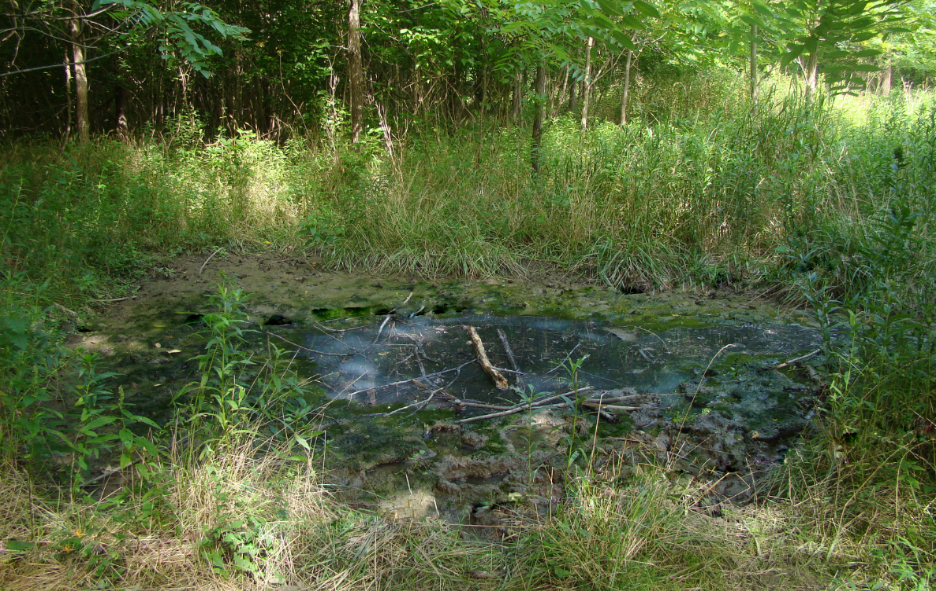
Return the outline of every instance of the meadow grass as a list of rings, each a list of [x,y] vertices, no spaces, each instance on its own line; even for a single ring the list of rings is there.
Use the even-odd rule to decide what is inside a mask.
[[[552,121],[544,136],[542,172],[530,174],[527,131],[508,127],[417,132],[399,139],[391,156],[379,145],[326,147],[297,140],[280,147],[246,132],[205,145],[197,121],[185,120],[127,145],[102,138],[85,147],[22,142],[4,146],[0,174],[0,230],[3,234],[0,336],[3,475],[0,493],[0,587],[45,589],[111,585],[117,587],[263,588],[280,580],[311,589],[623,589],[756,588],[929,589],[936,572],[934,346],[934,245],[930,228],[936,185],[936,104],[928,93],[806,101],[779,84],[755,110],[734,86],[683,76],[640,100],[633,122],[624,128],[604,123],[584,135],[570,116]],[[74,428],[88,457],[118,441],[86,435],[97,416],[131,421],[100,379],[76,381],[94,362],[57,347],[55,323],[79,324],[87,303],[126,294],[142,272],[179,252],[220,247],[249,251],[267,249],[317,256],[335,268],[474,276],[530,273],[544,263],[630,292],[688,286],[772,286],[810,309],[824,337],[828,389],[817,418],[818,435],[794,449],[755,502],[711,518],[695,505],[703,483],[684,482],[653,461],[580,478],[563,508],[527,522],[503,544],[478,543],[440,522],[395,521],[349,509],[328,497],[325,476],[296,447],[299,440],[265,442],[248,423],[226,422],[225,432],[199,435],[225,453],[180,454],[176,444],[190,435],[182,429],[158,437],[155,453],[135,439],[120,443],[143,460],[118,500],[93,501],[56,477],[68,467],[45,469],[26,441],[50,442],[69,427],[59,412],[79,391],[101,397],[99,413]],[[205,402],[229,389],[209,382]]]

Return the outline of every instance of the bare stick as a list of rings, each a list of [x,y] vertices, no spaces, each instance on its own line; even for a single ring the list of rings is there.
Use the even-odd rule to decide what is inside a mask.
[[[223,249],[222,247],[219,247],[207,258],[201,266],[199,270],[198,275],[201,276],[204,268],[211,259]]]
[[[347,357],[354,354],[350,353],[339,354],[337,353],[329,353],[311,349],[304,347],[293,342],[273,332],[267,331],[267,335],[273,336],[299,349],[312,353],[320,355],[342,357]]]
[[[513,410],[516,406],[507,406],[486,404],[480,403],[468,402],[457,399],[451,401],[457,405],[472,408],[478,408],[492,410]]]
[[[580,392],[592,390],[592,387],[585,387],[577,390],[540,399],[536,401],[531,405],[523,404],[517,405],[504,411],[486,415],[481,415],[453,422],[456,424],[462,424],[481,420],[506,416],[533,408],[538,409],[558,408],[566,405],[565,400],[561,403],[552,405],[545,405],[548,403],[566,396],[576,394]]]
[[[485,415],[481,415],[460,420],[454,422],[454,424],[464,424],[478,421],[506,416],[519,413],[524,411],[531,407],[525,406],[520,406],[520,407],[505,411]],[[563,401],[562,403],[537,407],[537,410],[557,408],[563,407],[567,404]]]
[[[418,407],[417,410],[420,410],[432,400],[436,394],[442,390],[442,387],[431,392],[426,400],[419,402],[413,403],[390,412],[385,414],[384,416],[390,416],[411,408]]]
[[[587,403],[598,403],[601,399],[602,404],[611,403],[623,402],[627,400],[631,400],[643,397],[645,395],[637,394],[626,396],[607,397],[603,398],[593,397],[585,401]]]
[[[509,386],[508,381],[497,369],[493,367],[488,358],[482,341],[475,328],[466,324],[464,327],[467,331],[472,342],[480,365],[491,378],[499,390],[506,390]]]
[[[803,361],[807,360],[821,353],[821,349],[818,349],[800,357],[796,358],[775,366],[771,367],[771,369],[782,369],[797,363]]]
[[[401,385],[420,380],[424,380],[449,373],[453,371],[458,371],[473,361],[468,361],[456,367],[425,375],[399,381],[356,391],[346,394],[348,398],[369,390],[375,390],[395,386]]]
[[[641,406],[625,406],[606,404],[599,404],[598,402],[588,401],[584,401],[581,405],[602,410],[606,410],[627,411],[625,412],[640,410],[653,407],[647,405]]]
[[[534,401],[532,406],[536,407],[536,406],[548,403],[566,396],[575,395],[584,392],[593,390],[593,387],[587,386],[578,389],[561,394],[556,395],[544,398]],[[526,408],[526,405],[517,405],[521,408]]]
[[[374,341],[373,341],[372,345],[377,343],[385,326],[391,318],[392,314],[387,314],[384,319],[379,328],[376,336]]]
[[[520,370],[518,366],[511,348],[506,336],[503,330],[498,328],[497,332],[500,339],[504,348],[511,366],[516,373]]]

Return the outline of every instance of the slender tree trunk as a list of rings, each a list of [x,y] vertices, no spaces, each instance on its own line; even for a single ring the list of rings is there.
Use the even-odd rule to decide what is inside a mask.
[[[589,101],[591,93],[591,57],[592,49],[594,45],[594,41],[593,37],[588,37],[586,49],[586,59],[585,78],[583,84],[583,102],[581,123],[583,132],[587,129],[588,119]]]
[[[127,118],[125,114],[125,97],[126,93],[122,87],[118,85],[115,89],[115,130],[119,138],[123,139],[126,137],[128,130],[128,125]]]
[[[90,136],[88,106],[88,81],[86,73],[85,58],[82,42],[82,22],[77,19],[68,21],[72,44],[72,58],[74,69],[76,97],[76,125],[79,141],[86,144],[89,140]]]
[[[523,75],[522,71],[518,71],[516,74],[513,86],[511,118],[515,124],[519,122],[522,104],[522,79]]]
[[[634,53],[629,50],[627,56],[625,64],[624,81],[620,117],[620,126],[625,126],[627,122],[627,105],[629,93],[630,76]]]
[[[349,93],[351,117],[352,144],[356,144],[363,129],[363,113],[364,91],[361,57],[360,24],[360,9],[362,0],[349,0],[348,39],[348,63]]]
[[[576,94],[577,84],[574,80],[570,86],[569,111],[574,112],[576,104]]]
[[[567,94],[569,73],[569,66],[567,65],[563,67],[563,81],[561,90],[556,110],[552,115],[557,116],[565,103]]]
[[[535,104],[535,110],[532,134],[531,161],[532,169],[534,174],[538,174],[540,170],[540,154],[542,135],[545,103],[546,83],[546,72],[545,59],[536,67],[536,80],[535,87],[536,91]]]
[[[879,93],[884,96],[889,96],[892,88],[893,66],[889,64],[883,71],[882,81],[879,87]]]
[[[758,94],[758,81],[757,58],[757,25],[751,25],[750,67],[750,97],[753,104],[757,104]]]
[[[71,132],[72,124],[72,65],[68,50],[66,47],[64,60],[65,68],[66,94],[66,118],[65,141],[67,142]]]
[[[806,64],[805,72],[806,86],[806,92],[808,98],[813,95],[817,88],[818,52],[818,48],[809,54]]]

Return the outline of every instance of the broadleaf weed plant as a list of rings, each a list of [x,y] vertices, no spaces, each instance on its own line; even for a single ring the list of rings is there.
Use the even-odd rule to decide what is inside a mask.
[[[214,310],[204,316],[208,337],[204,352],[194,358],[198,363],[199,381],[188,384],[175,395],[174,402],[187,395],[191,398],[187,404],[189,426],[192,436],[206,436],[204,443],[210,450],[210,442],[215,441],[223,445],[244,422],[250,409],[247,399],[247,388],[237,380],[249,366],[254,364],[250,355],[244,350],[247,316],[241,306],[251,297],[222,277],[216,293],[209,296],[209,301]]]
[[[572,408],[573,418],[570,435],[564,440],[567,446],[566,469],[571,469],[577,459],[583,454],[582,450],[576,449],[576,445],[578,432],[578,426],[581,419],[580,413],[579,394],[573,394],[577,398],[573,400],[566,396],[562,398]],[[590,355],[586,354],[577,360],[573,360],[568,358],[562,363],[562,367],[566,371],[571,391],[576,392],[579,388],[579,382],[578,377],[580,368]]]

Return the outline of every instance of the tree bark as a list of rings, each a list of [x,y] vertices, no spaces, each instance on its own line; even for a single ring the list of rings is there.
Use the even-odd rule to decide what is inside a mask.
[[[757,58],[757,25],[751,25],[750,67],[750,97],[753,104],[757,104],[758,92],[758,81]]]
[[[521,113],[522,99],[522,79],[523,73],[519,70],[516,74],[513,86],[511,118],[515,124],[519,122]]]
[[[71,133],[72,125],[72,78],[73,80],[71,58],[70,60],[68,49],[66,48],[64,57],[66,90],[66,118],[65,141],[67,141]]]
[[[557,116],[562,108],[563,104],[565,104],[568,85],[569,71],[569,66],[567,65],[563,67],[563,82],[555,112],[554,111],[553,116]]]
[[[892,85],[893,69],[893,65],[888,65],[883,71],[882,81],[879,87],[879,91],[881,95],[885,96],[889,96],[891,92]]]
[[[586,49],[586,59],[585,76],[583,84],[583,103],[581,123],[583,132],[587,129],[588,119],[589,101],[591,93],[591,55],[594,44],[594,37],[588,37]]]
[[[627,122],[626,113],[629,92],[630,76],[634,52],[629,50],[627,56],[625,64],[625,74],[621,106],[620,119],[620,126],[625,126]]]
[[[356,144],[363,129],[363,113],[364,91],[361,57],[360,24],[360,9],[362,0],[349,0],[348,37],[348,62],[349,94],[351,117],[352,144]]]
[[[76,97],[76,107],[75,112],[78,137],[81,143],[87,143],[90,138],[88,107],[88,81],[86,73],[85,58],[82,42],[82,22],[78,19],[70,19],[69,28],[72,44],[72,59],[74,70]]]
[[[546,72],[545,59],[536,67],[536,80],[535,87],[536,91],[535,104],[535,110],[532,134],[531,161],[532,169],[534,174],[538,174],[540,170],[540,155],[544,115],[546,86]]]
[[[814,51],[810,53],[807,60],[805,69],[806,89],[807,97],[811,96],[817,90],[818,47]]]
[[[569,111],[574,113],[576,102],[576,92],[577,84],[574,80],[570,86]]]
[[[117,85],[115,89],[115,130],[119,138],[124,139],[126,138],[128,131],[128,125],[127,118],[125,114],[125,92],[122,86]]]

